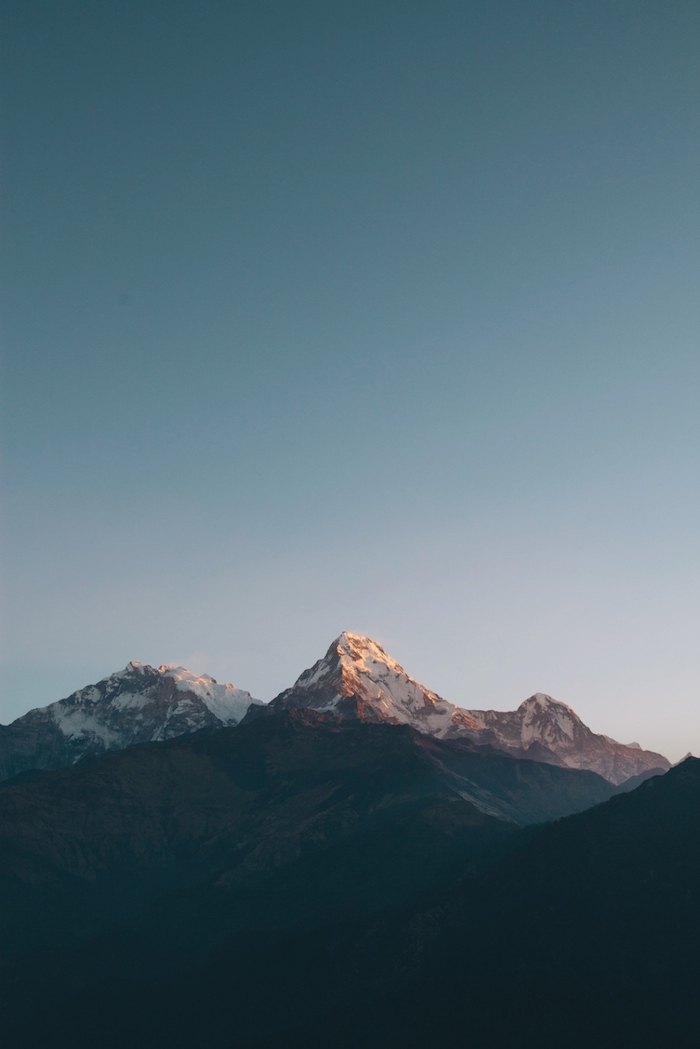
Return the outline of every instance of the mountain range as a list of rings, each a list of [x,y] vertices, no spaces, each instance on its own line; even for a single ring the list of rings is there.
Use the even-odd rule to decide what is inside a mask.
[[[473,1049],[555,1049],[565,1029],[567,1047],[692,1046],[683,1036],[697,1016],[697,879],[700,874],[700,762],[694,759],[625,793],[594,773],[509,757],[460,739],[437,740],[403,725],[369,723],[297,708],[230,728],[136,746],[0,790],[0,1025],[8,1049],[149,1047],[232,1049],[418,1048],[426,1044]],[[675,1035],[670,1042],[657,1041],[664,1028]]]
[[[667,758],[634,744],[625,745],[590,730],[570,707],[538,692],[513,712],[467,710],[447,701],[415,680],[374,640],[345,632],[331,644],[325,656],[266,706],[248,692],[205,675],[197,676],[180,667],[162,665],[158,669],[133,661],[126,668],[47,707],[34,709],[8,726],[0,726],[0,781],[28,772],[69,766],[85,758],[140,743],[163,740],[205,729],[212,730],[293,708],[307,708],[349,719],[409,725],[419,732],[440,739],[461,738],[515,757],[593,771],[617,785],[633,777],[670,768]]]
[[[0,1026],[7,1049],[151,1049],[162,1044],[174,1049],[354,1049],[359,1045],[389,1049],[550,1049],[691,1048],[698,1028],[700,825],[700,761],[690,758],[668,772],[664,757],[593,734],[567,706],[538,694],[512,712],[465,710],[416,683],[375,641],[344,633],[294,685],[265,706],[240,690],[174,667],[131,664],[123,671],[6,727],[3,756],[11,775],[0,786]]]
[[[346,720],[309,710],[295,709],[249,723],[245,728],[182,735],[168,741],[137,746],[6,786],[0,793],[0,930],[0,958],[57,941],[67,943],[98,931],[106,920],[141,907],[154,895],[191,886],[246,889],[248,922],[251,892],[281,870],[292,871],[303,858],[327,848],[355,850],[359,834],[366,854],[374,829],[425,820],[437,833],[425,857],[413,861],[410,877],[390,886],[390,900],[402,899],[409,885],[435,876],[447,834],[449,862],[459,866],[490,843],[507,839],[517,828],[556,819],[605,801],[619,790],[594,773],[515,759],[462,740],[435,740],[406,726]],[[49,886],[57,902],[52,916],[31,927],[24,912],[43,900]],[[317,892],[307,907],[317,907]]]
[[[513,756],[594,771],[616,784],[654,769],[667,770],[671,765],[663,755],[644,750],[636,743],[625,745],[591,731],[570,707],[540,692],[525,700],[515,712],[469,710],[448,702],[416,681],[372,639],[345,632],[331,644],[325,656],[300,676],[292,688],[281,693],[269,705],[249,712],[248,718],[294,707],[306,707],[366,721],[384,721],[408,724],[420,732],[439,738],[468,738],[478,745],[489,745]]]

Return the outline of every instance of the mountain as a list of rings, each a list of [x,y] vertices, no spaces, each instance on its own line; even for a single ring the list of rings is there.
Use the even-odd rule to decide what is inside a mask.
[[[467,710],[445,700],[416,681],[372,639],[345,632],[333,642],[325,656],[267,706],[231,684],[220,684],[207,675],[197,677],[183,668],[163,665],[157,669],[134,661],[124,669],[47,707],[32,710],[7,726],[0,726],[0,782],[37,770],[60,768],[97,754],[206,729],[230,726],[288,709],[307,708],[349,719],[407,725],[436,739],[464,738],[515,757],[595,772],[617,785],[631,778],[668,770],[670,763],[662,755],[640,749],[638,744],[624,745],[590,730],[570,707],[538,692],[513,712]]]
[[[440,739],[467,738],[480,745],[489,745],[513,756],[596,772],[615,784],[651,771],[666,771],[671,765],[663,755],[641,749],[638,744],[623,745],[606,736],[593,733],[568,706],[540,693],[529,698],[514,712],[467,710],[445,700],[416,681],[372,639],[345,632],[331,644],[325,656],[299,677],[293,687],[281,693],[268,706],[250,711],[249,718],[286,709],[305,707],[365,721],[385,721],[408,724],[418,731]]]
[[[648,772],[664,772],[672,765],[662,754],[644,750],[637,743],[621,744],[605,735],[593,733],[570,707],[542,693],[537,693],[524,701],[515,712],[469,710],[469,716],[479,725],[481,739],[515,755],[531,757],[539,761],[551,761],[566,767],[595,771],[613,783],[618,784]]]
[[[259,704],[248,693],[230,684],[220,684],[207,675],[199,677],[182,668],[164,665],[156,669],[133,660],[124,669],[53,704],[32,710],[9,725],[0,727],[0,781],[34,769],[51,769],[72,765],[83,758],[145,742],[163,740],[202,729],[212,729],[239,724],[251,704]]]
[[[556,1049],[563,1044],[572,1049],[696,1049],[700,1027],[700,962],[697,949],[700,933],[700,760],[689,758],[664,776],[651,779],[632,792],[540,830],[484,871],[474,872],[445,893],[382,923],[326,931],[324,939],[289,941],[274,963],[289,971],[302,971],[327,1009],[297,1008],[292,1024],[288,1019],[298,998],[299,983],[287,985],[278,1018],[268,1024],[277,1033],[244,1042],[246,1049],[355,1049],[422,1049],[427,1045],[458,1049]],[[233,979],[240,963],[232,958],[221,979]]]
[[[308,708],[323,712],[331,712],[343,718],[358,718],[364,721],[385,722],[409,724],[419,732],[441,738],[463,735],[469,730],[478,731],[480,726],[467,712],[443,699],[416,681],[372,639],[345,632],[330,645],[325,656],[301,674],[294,685],[273,699],[266,709],[251,713],[250,717],[295,708]]]
[[[1,920],[0,1020],[7,1049],[70,1049],[206,1045],[211,1049],[420,1049],[427,1044],[449,1049],[619,1049],[695,1049],[699,1019],[697,940],[700,935],[700,761],[690,761],[594,808],[543,828],[519,828],[481,812],[457,792],[449,759],[497,797],[526,798],[538,776],[551,777],[549,788],[587,781],[615,790],[593,774],[495,755],[461,740],[437,741],[403,726],[366,723],[300,710],[257,720],[241,728],[132,748],[0,793]]]
[[[449,886],[490,850],[508,848],[524,826],[576,812],[610,797],[616,789],[595,774],[509,758],[462,740],[437,741],[404,725],[343,720],[307,710],[293,710],[236,727],[136,746],[6,787],[0,793],[0,1021],[4,1031],[26,988],[47,1004],[66,998],[77,988],[133,979],[137,972],[150,978],[202,964],[231,942],[259,945],[295,929],[310,931],[326,924],[395,910],[421,894]]]

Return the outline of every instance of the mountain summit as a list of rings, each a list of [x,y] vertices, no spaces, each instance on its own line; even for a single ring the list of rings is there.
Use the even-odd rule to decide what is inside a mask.
[[[662,755],[642,750],[638,744],[625,745],[591,731],[571,708],[542,693],[537,693],[524,701],[516,711],[506,712],[464,709],[442,698],[416,681],[375,640],[344,631],[330,646],[324,657],[299,676],[293,687],[279,694],[266,709],[265,713],[298,707],[306,707],[347,718],[408,724],[422,733],[443,739],[466,736],[479,745],[489,745],[514,757],[527,758],[567,767],[595,771],[616,785],[653,770],[667,770],[671,765]],[[251,719],[264,711],[250,711]]]
[[[133,744],[163,740],[202,729],[238,725],[251,704],[260,704],[249,693],[231,684],[219,684],[213,677],[194,675],[182,667],[163,665],[157,669],[134,660],[123,669],[48,706],[34,709],[7,726],[0,726],[0,781],[29,770],[55,768],[71,765],[85,757],[122,749]]]
[[[481,729],[481,739],[519,756],[526,756],[542,761],[554,762],[563,766],[594,771],[617,785],[651,770],[668,770],[671,766],[666,758],[657,753],[643,750],[637,743],[621,744],[605,735],[593,733],[570,707],[543,693],[537,693],[527,699],[513,712],[473,710],[468,712]]]
[[[330,646],[324,657],[299,676],[293,687],[278,695],[268,707],[269,711],[306,707],[344,717],[355,717],[367,721],[384,721],[409,724],[421,732],[441,738],[463,733],[464,728],[478,730],[479,726],[465,711],[445,700],[413,679],[378,643],[370,638],[344,632]]]

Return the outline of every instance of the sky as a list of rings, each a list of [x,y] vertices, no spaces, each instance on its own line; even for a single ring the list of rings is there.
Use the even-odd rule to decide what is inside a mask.
[[[453,703],[510,710],[537,690],[570,704],[594,730],[678,757],[700,750],[699,633],[700,289],[700,10],[689,2],[377,0],[329,3],[283,0],[2,0],[2,523],[3,633],[0,721],[5,722],[122,668],[129,660],[185,665],[270,699],[313,663],[343,629],[375,637],[414,676]]]

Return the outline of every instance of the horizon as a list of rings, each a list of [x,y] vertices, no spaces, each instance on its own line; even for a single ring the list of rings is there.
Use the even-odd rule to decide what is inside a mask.
[[[580,4],[381,0],[344,5],[266,0],[89,4],[82,0],[6,0],[1,18],[4,264],[2,278],[2,630],[0,723],[65,697],[129,662],[181,665],[270,700],[317,660],[345,626],[378,640],[415,679],[466,709],[510,710],[538,690],[568,704],[593,731],[674,757],[700,750],[698,625],[700,310],[698,296],[697,10],[648,0]]]

